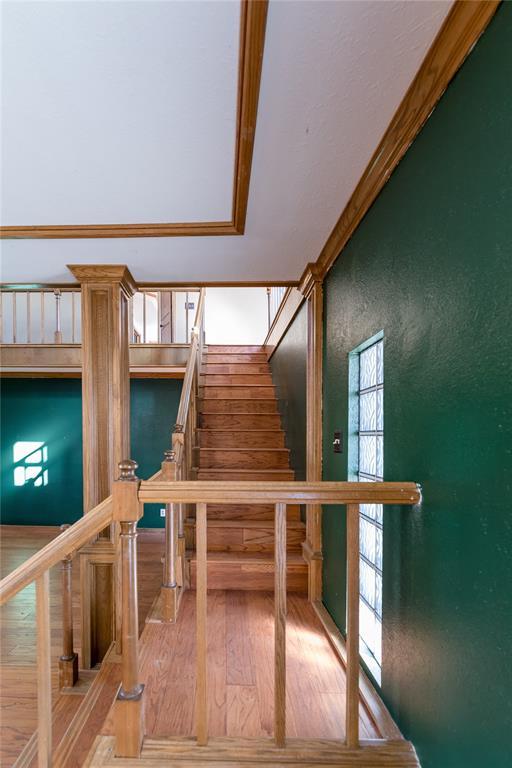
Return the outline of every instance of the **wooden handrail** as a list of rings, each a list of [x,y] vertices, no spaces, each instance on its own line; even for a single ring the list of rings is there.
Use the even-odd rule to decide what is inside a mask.
[[[275,512],[274,525],[274,571],[275,577],[274,600],[274,738],[276,746],[282,749],[286,748],[286,623],[287,567],[286,534],[287,504],[328,505],[346,505],[347,537],[347,635],[346,680],[346,745],[348,749],[357,749],[359,745],[359,710],[360,706],[359,685],[359,546],[360,504],[416,505],[421,501],[421,489],[417,484],[409,482],[366,483],[362,482],[233,482],[163,480],[139,483],[136,497],[139,504],[155,502],[175,505],[196,504],[196,735],[198,746],[208,745],[208,726],[207,705],[208,695],[206,607],[207,593],[207,504],[273,504]]]
[[[50,568],[54,566],[71,553],[84,545],[109,524],[112,520],[112,497],[110,496],[101,503],[14,570],[0,582],[0,605],[2,605],[13,597],[25,587],[40,577]]]
[[[401,483],[391,482],[373,483],[351,482],[247,482],[202,481],[149,482],[142,481],[139,490],[139,500],[143,503],[218,503],[233,504],[250,503],[273,504],[277,503],[294,504],[382,504],[414,505],[421,501],[421,491],[417,484],[409,482]]]

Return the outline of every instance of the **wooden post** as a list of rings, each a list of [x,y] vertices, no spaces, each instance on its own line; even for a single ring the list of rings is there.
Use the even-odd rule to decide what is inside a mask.
[[[177,504],[167,504],[165,522],[165,544],[163,578],[161,591],[162,601],[162,618],[166,621],[176,621],[178,598],[177,569],[177,543],[178,539],[177,508]],[[176,480],[176,453],[172,450],[165,450],[162,465],[162,478],[167,481]]]
[[[112,479],[117,473],[118,463],[130,454],[129,381],[129,300],[136,290],[136,285],[126,265],[70,265],[69,268],[81,285],[83,458],[84,515],[107,497],[112,491]],[[81,655],[83,667],[93,667],[101,661],[115,638],[119,644],[120,621],[116,611],[116,602],[120,602],[119,576],[116,572],[117,552],[117,527],[113,525],[101,532],[98,541],[80,551],[82,620]]]
[[[206,504],[201,503],[196,505],[196,560],[197,564],[196,583],[196,625],[197,661],[196,666],[197,670],[196,683],[196,723],[197,741],[199,745],[204,746],[208,743],[207,704],[207,636],[206,632],[207,618],[207,508]]]
[[[38,728],[38,768],[50,768],[52,761],[52,707],[51,684],[51,653],[49,571],[46,572],[36,580],[37,671]]]
[[[74,652],[73,643],[73,622],[72,599],[72,556],[68,555],[61,561],[62,605],[62,625],[63,641],[62,654],[59,659],[59,688],[73,687],[78,679],[78,655]],[[61,531],[66,530],[70,525],[61,525]]]
[[[306,481],[320,481],[322,477],[322,376],[323,360],[322,356],[323,338],[323,293],[322,284],[315,270],[311,264],[299,288],[306,298],[307,310],[307,363],[306,422]],[[307,506],[306,519],[306,540],[303,546],[303,553],[308,565],[308,595],[311,602],[322,600],[322,506],[317,504]]]
[[[286,505],[278,502],[275,506],[275,635],[274,643],[275,667],[274,697],[275,705],[274,723],[275,741],[277,746],[284,747],[286,739],[286,602]]]
[[[347,513],[347,633],[346,644],[347,652],[346,675],[346,742],[348,748],[357,748],[359,744],[359,535],[359,504],[349,504],[346,509]]]
[[[113,518],[120,523],[120,547],[121,569],[122,605],[122,682],[116,698],[114,713],[115,753],[117,757],[139,757],[144,735],[143,686],[139,681],[137,564],[136,531],[138,521],[142,515],[142,506],[138,500],[139,481],[135,474],[138,464],[130,459],[119,463],[120,477],[113,485]]]

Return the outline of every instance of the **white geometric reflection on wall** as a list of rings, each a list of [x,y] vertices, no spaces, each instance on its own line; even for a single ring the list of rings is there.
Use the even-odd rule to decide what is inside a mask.
[[[31,484],[36,487],[45,486],[48,484],[48,471],[47,467],[48,457],[48,448],[43,441],[18,441],[13,446],[14,476],[14,486],[20,486]]]

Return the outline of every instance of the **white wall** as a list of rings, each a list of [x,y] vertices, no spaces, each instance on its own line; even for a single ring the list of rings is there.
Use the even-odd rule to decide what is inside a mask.
[[[267,334],[268,328],[268,313],[267,294],[265,288],[208,288],[206,291],[205,320],[206,344],[245,344],[249,345],[262,344]]]

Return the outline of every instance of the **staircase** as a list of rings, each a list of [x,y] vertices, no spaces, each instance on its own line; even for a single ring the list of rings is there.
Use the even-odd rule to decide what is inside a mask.
[[[201,364],[199,384],[197,480],[228,480],[287,481],[295,479],[290,465],[289,451],[285,446],[285,436],[281,426],[277,400],[265,351],[261,346],[210,346],[205,348]],[[274,590],[274,509],[272,505],[208,505],[208,588],[215,589]],[[305,536],[305,524],[301,522],[299,506],[289,506],[287,512],[287,583],[289,591],[307,592],[307,566],[302,556],[301,546]],[[195,557],[194,518],[186,520],[186,529],[191,587],[195,588],[196,562]]]

